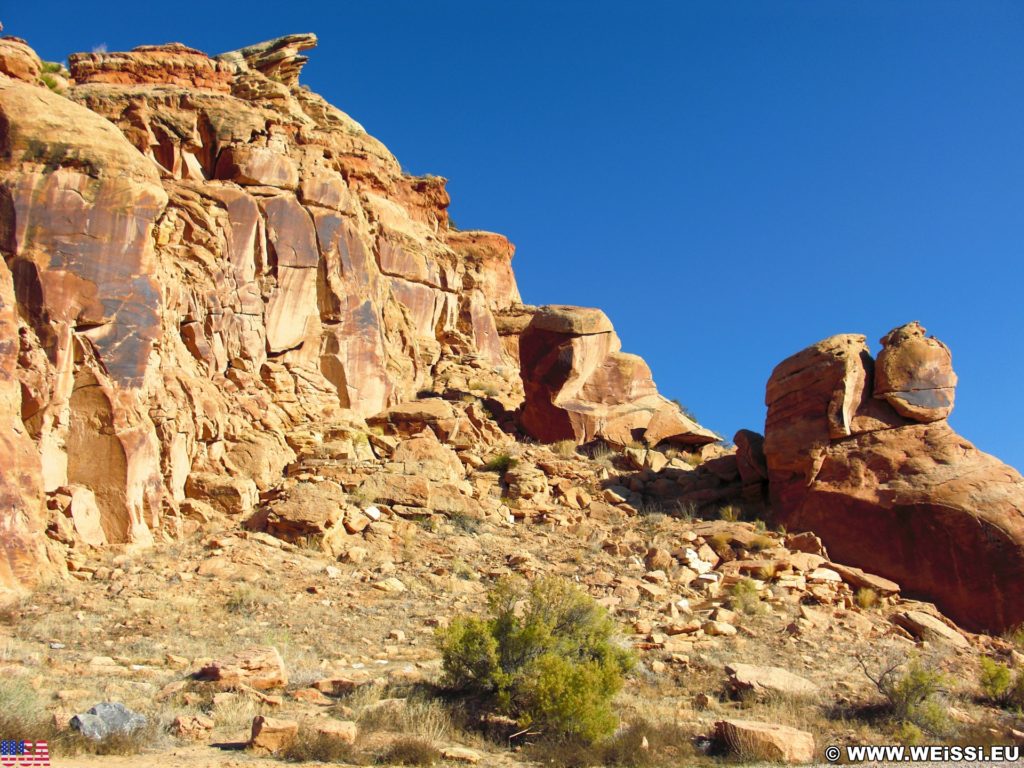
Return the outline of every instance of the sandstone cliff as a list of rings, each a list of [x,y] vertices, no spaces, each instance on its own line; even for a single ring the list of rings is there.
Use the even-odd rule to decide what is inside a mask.
[[[0,40],[0,276],[2,464],[16,469],[0,478],[4,551],[0,588],[30,584],[43,573],[45,525],[54,537],[139,544],[180,531],[183,504],[194,502],[247,517],[284,478],[287,467],[333,424],[335,437],[350,438],[369,418],[425,393],[457,398],[472,388],[496,396],[506,429],[513,429],[524,386],[519,377],[520,332],[539,328],[534,309],[522,306],[511,266],[513,247],[501,234],[456,231],[448,220],[444,178],[407,176],[390,152],[347,115],[297,83],[315,36],[301,33],[211,58],[180,43],[141,47],[129,52],[74,54],[63,94],[40,82],[40,60],[22,40]],[[528,381],[523,425],[541,439],[632,441],[659,415],[657,437],[707,442],[717,438],[696,425],[673,417],[679,410],[658,395],[644,361],[622,354],[606,317],[598,339],[583,342],[525,334],[529,359],[569,343],[578,385],[570,392],[545,369]],[[576,425],[548,435],[531,428],[531,413],[542,399]],[[451,417],[474,419],[460,405]]]

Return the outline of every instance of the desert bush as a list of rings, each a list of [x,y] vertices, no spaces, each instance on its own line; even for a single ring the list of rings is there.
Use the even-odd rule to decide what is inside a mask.
[[[710,537],[707,541],[709,547],[720,557],[728,550],[730,555],[732,548],[731,543],[732,539],[731,535],[727,533],[717,533]]]
[[[734,583],[731,591],[730,602],[734,608],[746,614],[754,614],[761,613],[764,609],[758,588],[753,579],[745,577]]]
[[[39,75],[39,80],[52,91],[59,93],[61,90],[59,81],[50,73],[45,72]]]
[[[378,759],[378,763],[389,765],[401,765],[424,766],[434,765],[440,758],[440,753],[434,745],[424,739],[416,737],[403,737],[391,743]]]
[[[855,594],[855,601],[861,609],[868,610],[877,606],[879,602],[879,595],[875,590],[868,587],[860,587]]]
[[[270,599],[266,592],[248,583],[240,583],[230,594],[225,604],[226,610],[233,613],[248,614],[259,608],[269,604]]]
[[[504,452],[493,457],[483,464],[481,470],[499,473],[503,473],[516,466],[517,460]]]
[[[486,706],[517,718],[521,725],[542,731],[546,736],[592,742],[613,732],[617,723],[610,701],[622,686],[622,676],[634,663],[632,654],[615,642],[616,625],[595,601],[566,580],[546,576],[528,584],[520,579],[501,579],[488,596],[488,617],[458,616],[447,629],[439,630],[437,641],[442,654],[445,686],[481,698]]]
[[[759,535],[750,540],[749,549],[754,552],[759,552],[772,547],[775,545],[775,541],[771,537],[764,535]]]
[[[1024,709],[1024,671],[1019,671],[1015,677],[1012,670],[1007,666],[988,657],[981,657],[980,664],[979,685],[985,699],[998,706],[1016,709]]]
[[[593,766],[613,766],[617,768],[666,768],[692,764],[697,753],[690,736],[677,725],[666,723],[652,723],[641,719],[597,744],[588,744],[571,740],[538,742],[527,751],[529,757],[540,764],[556,766],[560,768],[589,768]]]
[[[557,455],[567,457],[575,456],[577,445],[575,441],[570,439],[566,439],[551,444],[550,449]]]
[[[357,751],[353,745],[341,741],[335,737],[315,732],[304,725],[299,731],[297,738],[293,740],[278,754],[283,761],[300,763],[316,761],[321,762],[333,762],[356,763],[358,758]]]
[[[1000,663],[989,657],[981,657],[980,662],[981,669],[979,679],[980,686],[985,697],[991,701],[1001,704],[1010,690],[1013,682],[1011,671],[1007,666]]]
[[[862,657],[857,657],[864,672],[887,701],[891,716],[900,724],[908,723],[928,733],[940,735],[947,729],[948,721],[945,709],[938,697],[945,692],[947,681],[942,674],[927,666],[916,656],[908,661],[892,654],[873,671]]]

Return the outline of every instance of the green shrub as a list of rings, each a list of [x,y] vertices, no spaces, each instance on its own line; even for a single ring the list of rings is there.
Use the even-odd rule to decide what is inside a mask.
[[[503,473],[516,466],[517,462],[514,458],[507,454],[502,453],[495,456],[482,465],[482,470],[500,473]]]
[[[540,731],[550,737],[592,742],[613,732],[618,721],[611,709],[611,700],[621,687],[623,674],[633,666],[633,655],[615,643],[616,625],[594,600],[565,580],[546,576],[528,584],[520,579],[501,579],[488,596],[488,617],[458,616],[447,629],[439,631],[437,639],[442,655],[444,682],[449,688],[482,698],[486,706],[517,718],[520,724]]]
[[[999,706],[1014,709],[1024,709],[1024,671],[1018,672],[1015,677],[1010,668],[988,657],[982,657],[980,661],[981,669],[979,677],[979,684],[986,699]]]
[[[898,659],[890,659],[875,673],[871,672],[863,660],[858,657],[864,672],[887,700],[892,717],[900,723],[909,723],[924,731],[939,736],[947,729],[948,721],[946,712],[938,696],[945,691],[947,680],[942,674],[928,667],[916,657],[905,663]]]
[[[986,698],[997,703],[1003,703],[1012,686],[1013,681],[1010,669],[1006,666],[988,657],[981,657],[980,662],[981,670],[979,680],[980,686]]]
[[[42,61],[41,72],[44,73],[52,73],[50,74],[61,73],[63,70],[63,65],[59,62]]]
[[[40,81],[52,91],[59,93],[61,89],[59,81],[52,74],[44,72],[39,77]]]

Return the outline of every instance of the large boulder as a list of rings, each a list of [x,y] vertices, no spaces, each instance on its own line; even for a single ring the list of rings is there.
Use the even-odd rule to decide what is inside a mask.
[[[920,325],[914,322],[887,333],[876,364],[862,335],[832,336],[781,362],[771,374],[766,393],[767,414],[764,445],[774,516],[792,531],[811,530],[821,538],[834,560],[855,565],[899,583],[905,593],[931,599],[948,615],[969,629],[1000,631],[1024,621],[1024,595],[1017,587],[1024,575],[1024,479],[1017,471],[984,453],[953,431],[945,419],[952,408],[955,380],[948,348],[927,336]]]
[[[599,309],[568,306],[544,306],[536,310],[520,335],[518,347],[525,398],[520,415],[521,426],[534,438],[547,443],[568,440],[583,443],[598,439],[621,446],[643,439],[653,446],[664,440],[693,445],[715,442],[719,437],[682,415],[678,407],[658,394],[648,366],[641,357],[621,352],[621,343],[606,315]]]
[[[808,763],[817,757],[812,734],[788,726],[744,720],[732,719],[715,722],[715,735],[718,742],[728,753],[745,761],[755,762]]]

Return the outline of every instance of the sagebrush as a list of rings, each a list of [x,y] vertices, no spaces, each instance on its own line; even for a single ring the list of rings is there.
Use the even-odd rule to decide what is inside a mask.
[[[549,737],[575,739],[591,743],[614,732],[618,722],[610,702],[621,687],[623,675],[634,664],[633,654],[616,642],[617,628],[604,609],[574,585],[556,577],[542,577],[529,584],[520,579],[501,579],[488,596],[488,617],[461,615],[438,634],[438,644],[442,654],[445,686],[482,699],[491,709],[515,717],[523,727],[528,727]]]

